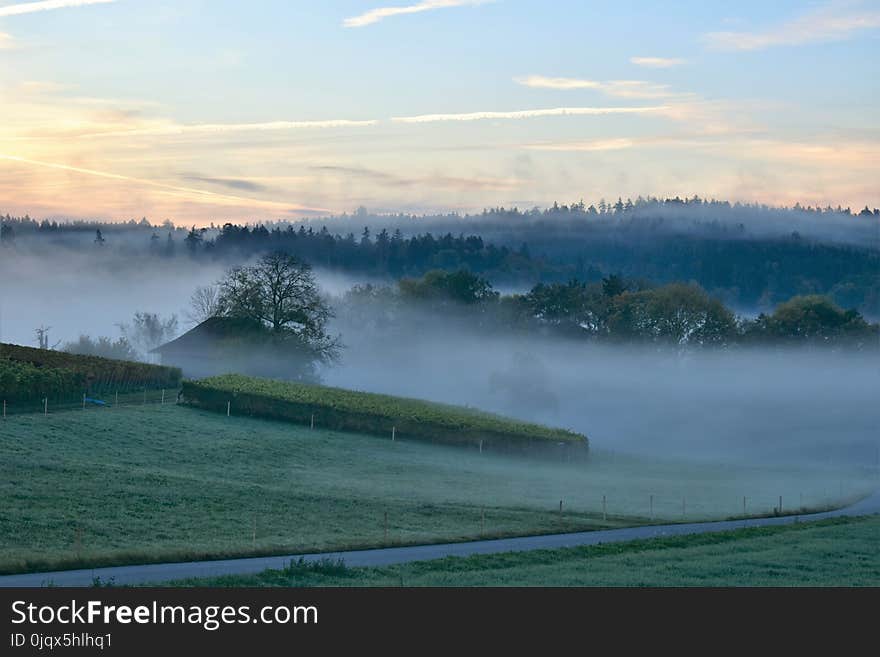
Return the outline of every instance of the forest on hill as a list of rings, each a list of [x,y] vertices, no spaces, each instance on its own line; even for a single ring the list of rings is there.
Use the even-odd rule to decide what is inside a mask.
[[[163,258],[187,258],[236,264],[270,251],[284,251],[318,268],[392,280],[423,275],[432,270],[467,270],[491,280],[495,285],[525,289],[540,283],[595,283],[612,274],[659,284],[677,281],[694,282],[738,312],[758,315],[797,295],[826,295],[836,304],[874,318],[880,317],[880,210],[865,208],[856,213],[848,208],[779,208],[695,199],[641,199],[586,205],[582,202],[529,210],[495,208],[476,215],[373,215],[362,208],[353,214],[294,222],[264,222],[181,228],[168,221],[156,226],[145,218],[121,223],[37,221],[28,217],[0,217],[0,240],[5,247],[40,252],[61,248],[103,250]]]

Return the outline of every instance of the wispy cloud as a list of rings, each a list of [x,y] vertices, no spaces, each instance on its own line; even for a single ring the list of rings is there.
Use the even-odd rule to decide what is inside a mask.
[[[377,121],[373,120],[359,120],[333,119],[331,120],[294,121],[279,121],[233,124],[202,124],[181,126],[180,130],[192,132],[222,132],[245,131],[264,131],[310,129],[319,129],[349,127],[360,127],[376,125]]]
[[[719,156],[775,162],[781,161],[802,167],[821,166],[849,167],[849,169],[872,166],[880,155],[880,142],[826,139],[813,142],[806,142],[765,137],[760,139],[746,135],[710,136],[696,132],[681,134],[609,139],[590,141],[568,141],[525,144],[519,147],[528,150],[558,152],[595,152],[654,147],[709,151]]]
[[[459,121],[497,120],[512,120],[544,117],[622,114],[638,114],[661,113],[667,110],[668,106],[651,106],[649,107],[578,107],[508,111],[486,111],[466,113],[444,114],[432,114],[404,117],[393,117],[392,121],[400,123],[421,123]]]
[[[183,175],[184,180],[200,183],[205,183],[242,191],[253,192],[264,192],[269,190],[265,185],[250,180],[237,178],[229,178],[211,177],[195,175]]]
[[[631,57],[630,62],[634,65],[651,68],[670,68],[679,66],[685,63],[685,59],[675,58],[649,57]]]
[[[347,28],[354,28],[367,26],[393,16],[412,14],[447,8],[466,6],[474,6],[494,1],[495,0],[426,0],[417,4],[405,6],[375,8],[360,15],[343,19],[343,26]]]
[[[845,40],[854,36],[861,31],[880,27],[880,9],[861,9],[859,4],[834,2],[781,25],[759,31],[725,32],[715,32],[704,35],[704,40],[710,47],[720,50],[747,51],[759,50],[776,46],[794,46],[814,43]]]
[[[308,129],[324,129],[354,127],[364,127],[376,125],[379,121],[373,120],[355,120],[335,119],[333,120],[296,121],[279,121],[248,123],[220,124],[184,124],[170,123],[149,127],[80,134],[81,137],[89,138],[129,136],[152,136],[198,134],[217,134],[252,131],[278,131]]]
[[[631,148],[636,145],[636,141],[629,138],[619,138],[613,139],[554,143],[532,144],[525,145],[526,149],[531,150],[557,152],[593,152],[619,150]]]
[[[398,176],[385,172],[358,166],[332,165],[317,165],[308,168],[313,171],[324,173],[337,174],[350,177],[365,178],[375,181],[389,182],[399,185],[402,179]]]
[[[626,80],[598,81],[586,79],[555,77],[549,77],[536,75],[513,79],[516,83],[527,87],[560,90],[594,89],[612,97],[627,98],[665,98],[683,95],[670,90],[669,85],[659,84],[637,80]]]
[[[0,50],[11,49],[15,46],[13,37],[9,33],[0,32]]]
[[[547,88],[561,90],[588,89],[597,89],[601,87],[602,83],[592,80],[558,77],[551,77],[532,75],[531,76],[516,78],[513,80],[518,84],[534,88]]]
[[[258,207],[269,208],[277,210],[282,209],[287,212],[314,212],[318,213],[329,212],[329,210],[304,206],[298,206],[288,203],[249,198],[159,182],[157,181],[92,169],[4,154],[0,154],[0,160],[33,166],[64,171],[152,187],[185,195],[190,200],[222,205],[231,203],[236,204],[247,203]]]
[[[523,184],[523,180],[516,178],[502,178],[482,176],[465,177],[436,174],[423,176],[403,176],[359,166],[321,165],[309,168],[320,173],[336,174],[349,178],[359,178],[364,179],[375,185],[404,188],[421,188],[428,187],[449,189],[492,190],[503,191],[513,189]]]
[[[113,2],[116,0],[43,0],[40,1],[16,4],[0,7],[0,17],[7,17],[57,9],[77,7],[98,4],[104,4]]]
[[[18,86],[18,90],[24,94],[52,94],[73,88],[73,85],[58,83],[51,81],[28,80],[21,82]]]

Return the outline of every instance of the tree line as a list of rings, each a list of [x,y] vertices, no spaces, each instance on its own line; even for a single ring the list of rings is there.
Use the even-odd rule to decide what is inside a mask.
[[[335,300],[321,294],[310,265],[288,254],[276,251],[263,256],[256,264],[232,268],[213,286],[194,290],[189,317],[193,323],[220,318],[234,319],[239,332],[226,338],[229,353],[271,355],[274,376],[315,382],[319,365],[331,365],[345,352],[344,337],[331,335],[331,321],[335,316],[346,330],[405,334],[418,328],[414,318],[429,324],[472,329],[490,335],[521,333],[613,344],[638,344],[680,348],[726,348],[741,345],[809,345],[867,349],[880,347],[880,325],[867,322],[856,309],[844,310],[820,295],[797,296],[777,306],[771,313],[752,318],[741,318],[695,283],[676,282],[662,285],[610,275],[597,282],[539,283],[526,292],[502,294],[484,277],[463,269],[450,272],[435,269],[418,278],[402,278],[394,285],[357,285]],[[125,359],[144,358],[154,347],[177,336],[177,318],[162,319],[152,313],[137,313],[132,322],[118,325],[122,335],[117,339],[83,336],[61,349],[74,353]],[[45,348],[45,329],[37,330],[41,348]]]
[[[739,316],[695,283],[676,282],[659,285],[611,274],[597,282],[540,283],[523,293],[499,294],[486,279],[462,269],[455,272],[433,271],[418,279],[403,279],[395,286],[358,285],[341,298],[337,314],[360,326],[378,325],[387,331],[397,322],[406,323],[414,310],[493,332],[508,330],[611,343],[633,343],[696,347],[729,347],[737,345],[818,345],[861,348],[880,347],[880,325],[870,323],[855,309],[844,310],[822,295],[803,295],[794,297],[753,318]]]

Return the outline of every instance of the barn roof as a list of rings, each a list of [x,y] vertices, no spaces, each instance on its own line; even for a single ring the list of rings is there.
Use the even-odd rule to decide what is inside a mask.
[[[203,348],[209,344],[224,340],[254,336],[265,333],[265,328],[259,321],[243,318],[223,317],[215,316],[204,321],[177,338],[152,350],[153,353],[182,350],[187,351],[193,351]]]

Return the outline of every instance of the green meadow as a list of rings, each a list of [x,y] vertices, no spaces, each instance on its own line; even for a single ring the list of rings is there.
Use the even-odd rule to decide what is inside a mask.
[[[593,451],[589,461],[568,462],[484,453],[475,449],[331,431],[278,421],[232,416],[169,404],[147,404],[41,414],[13,415],[0,422],[0,571],[7,573],[90,566],[267,554],[282,554],[582,530],[665,521],[722,518],[742,514],[744,495],[748,515],[770,513],[782,494],[786,511],[792,507],[825,508],[867,492],[874,480],[853,472],[678,463],[625,457]]]

